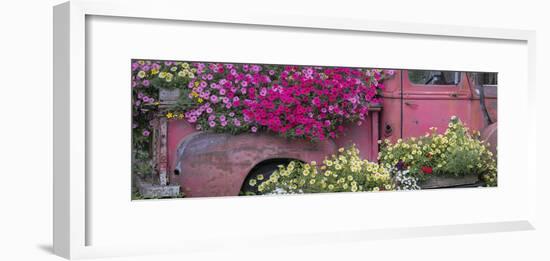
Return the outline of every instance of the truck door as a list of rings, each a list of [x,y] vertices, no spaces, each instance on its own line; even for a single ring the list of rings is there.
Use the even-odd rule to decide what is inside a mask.
[[[405,70],[404,70],[402,79],[402,106],[402,134],[403,138],[422,136],[428,132],[430,127],[438,127],[438,132],[442,133],[446,130],[449,120],[452,116],[456,116],[466,123],[470,122],[471,100],[471,93],[465,73],[452,71]]]

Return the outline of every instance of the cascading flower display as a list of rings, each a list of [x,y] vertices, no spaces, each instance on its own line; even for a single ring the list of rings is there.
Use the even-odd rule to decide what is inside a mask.
[[[215,63],[160,61],[133,61],[132,66],[132,85],[134,89],[134,116],[143,120],[134,121],[134,125],[142,134],[148,127],[146,122],[152,118],[147,116],[150,109],[143,108],[158,101],[158,95],[148,90],[163,88],[171,89],[176,88],[180,90],[180,99],[165,116],[170,119],[184,119],[188,122],[195,125],[198,130],[208,130],[216,132],[226,132],[235,134],[245,132],[270,131],[288,138],[302,138],[315,141],[331,138],[335,138],[343,133],[345,123],[364,120],[367,116],[369,107],[381,103],[380,92],[384,87],[383,81],[394,74],[394,70],[336,67],[298,66]]]

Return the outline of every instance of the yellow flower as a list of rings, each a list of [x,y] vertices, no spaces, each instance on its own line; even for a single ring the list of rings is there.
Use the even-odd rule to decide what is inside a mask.
[[[314,183],[315,185],[316,180],[315,179],[311,179],[309,182],[309,184],[313,185]]]
[[[145,71],[139,71],[137,75],[139,78],[144,78],[146,75]]]
[[[160,72],[159,77],[160,78],[165,78],[167,74],[167,72]]]
[[[264,179],[264,176],[262,174],[258,174],[260,175],[257,175],[256,179],[260,181]]]
[[[250,187],[251,186],[255,186],[257,183],[255,179],[251,179],[249,182]]]
[[[329,190],[333,190],[334,189],[334,185],[333,184],[329,184],[328,186]]]
[[[198,98],[197,101],[199,104],[203,103],[204,100],[202,98]]]
[[[165,79],[167,82],[171,82],[173,78],[173,75],[171,73],[167,73]]]
[[[341,153],[344,152],[344,148],[342,147],[341,149],[340,147],[338,151]]]
[[[166,118],[170,119],[175,115],[171,112],[168,112],[166,115]]]
[[[310,174],[309,170],[305,169],[304,171],[303,169],[303,174],[304,176],[308,176]]]

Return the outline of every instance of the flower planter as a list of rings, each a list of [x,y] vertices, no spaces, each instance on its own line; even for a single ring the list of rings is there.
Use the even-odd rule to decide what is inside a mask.
[[[434,176],[425,181],[420,183],[420,187],[423,189],[446,188],[447,187],[470,187],[474,186],[481,185],[481,181],[479,179],[477,175],[467,175],[462,177],[448,177]]]
[[[178,100],[180,95],[180,89],[174,88],[176,89],[172,89],[160,88],[159,91],[159,98],[161,102],[174,102]]]

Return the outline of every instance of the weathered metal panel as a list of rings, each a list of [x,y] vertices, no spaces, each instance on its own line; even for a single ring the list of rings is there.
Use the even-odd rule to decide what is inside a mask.
[[[193,197],[214,196],[234,196],[238,194],[245,178],[255,165],[265,160],[279,158],[300,160],[305,162],[316,161],[321,162],[325,156],[335,153],[338,147],[330,140],[314,143],[303,140],[290,140],[268,133],[246,133],[238,135],[211,133],[203,133],[190,136],[190,141],[184,143],[185,149],[178,157],[175,164],[181,175],[175,176],[185,195]]]

